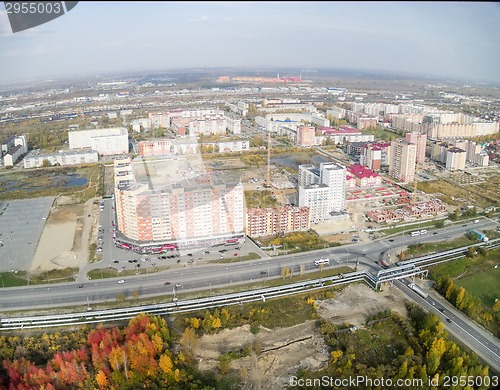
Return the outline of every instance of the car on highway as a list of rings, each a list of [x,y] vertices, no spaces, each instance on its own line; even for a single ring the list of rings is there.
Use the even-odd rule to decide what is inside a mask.
[[[124,284],[125,282],[126,281],[122,279],[118,281],[118,284]]]
[[[167,281],[163,284],[165,285],[169,285],[172,283],[168,281]]]
[[[114,260],[113,263],[117,264],[120,262],[118,260]]]
[[[176,288],[181,288],[182,286],[183,285],[178,283],[176,284],[175,285]]]
[[[449,323],[453,322],[452,321],[451,319],[447,318],[446,317],[446,321]]]
[[[388,242],[394,242],[394,239],[389,239]]]
[[[79,284],[78,287],[79,288],[83,288],[84,287],[83,284]]]
[[[472,222],[475,224],[479,223],[479,219],[478,221],[477,219]]]

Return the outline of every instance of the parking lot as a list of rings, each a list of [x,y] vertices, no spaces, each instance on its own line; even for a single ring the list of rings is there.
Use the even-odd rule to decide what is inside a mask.
[[[16,200],[0,202],[0,272],[8,272],[14,270],[27,270],[29,269],[46,221],[48,217],[55,197],[45,197],[25,200]]]

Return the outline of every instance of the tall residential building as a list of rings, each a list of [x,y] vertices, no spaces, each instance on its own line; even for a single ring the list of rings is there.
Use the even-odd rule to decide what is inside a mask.
[[[315,223],[330,219],[332,213],[345,211],[346,195],[346,167],[333,163],[321,163],[319,170],[319,178],[317,168],[311,165],[305,166],[299,166],[299,207],[309,207],[310,221]]]
[[[184,166],[188,162],[181,160],[171,160],[134,163],[125,159],[115,161],[115,196],[118,231],[127,240],[131,240],[139,246],[154,243],[173,243],[181,247],[186,246],[209,245],[219,240],[244,234],[244,208],[243,187],[241,182],[229,182],[220,178],[215,174],[208,174],[202,171],[191,171]],[[187,172],[182,179],[175,173],[180,170]]]
[[[386,166],[389,165],[390,145],[392,145],[388,142],[379,142],[375,143],[367,143],[360,149],[359,160],[360,164],[365,166],[375,171],[380,170],[382,166]]]
[[[302,146],[311,146],[315,145],[315,127],[311,126],[301,126],[297,128],[297,139],[296,141],[297,145]]]
[[[425,162],[425,156],[426,146],[427,134],[420,133],[416,132],[409,132],[405,134],[405,140],[409,143],[416,144],[416,162],[420,164]]]
[[[164,129],[168,129],[170,126],[170,116],[168,112],[159,112],[155,113],[149,113],[149,118],[151,125],[152,129],[158,129],[160,126]]]
[[[389,167],[389,175],[394,178],[403,182],[411,182],[414,180],[416,160],[416,145],[408,142],[403,139],[399,139],[391,141],[391,151]]]
[[[452,147],[447,150],[446,155],[446,169],[453,171],[456,170],[461,170],[465,169],[466,155],[466,151],[462,149],[456,147]]]
[[[475,158],[475,156],[480,154],[482,150],[481,144],[477,143],[473,141],[469,140],[466,147],[466,153],[467,151],[466,160],[472,162],[473,162]]]

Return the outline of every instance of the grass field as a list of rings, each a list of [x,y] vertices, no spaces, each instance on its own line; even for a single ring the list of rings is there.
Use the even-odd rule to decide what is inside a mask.
[[[451,249],[469,245],[480,242],[477,240],[470,240],[464,236],[454,240],[437,242],[431,243],[426,243],[410,245],[408,250],[406,252],[406,259],[410,258],[417,257],[436,252],[439,252]]]
[[[23,272],[18,272],[17,274],[10,272],[6,272],[0,273],[0,287],[4,288],[8,287],[23,286],[27,285],[26,274],[26,272],[22,271]]]
[[[482,305],[488,308],[492,307],[496,299],[500,297],[500,267],[496,269],[491,269],[475,273],[474,275],[462,278],[456,282],[457,284],[473,294],[479,299]]]
[[[456,284],[463,287],[471,294],[479,299],[482,305],[486,308],[491,309],[496,298],[500,298],[500,252],[500,248],[487,253],[485,256],[476,256],[472,258],[463,258],[434,266],[429,269],[431,278],[436,280],[442,275],[448,275],[453,278]],[[497,264],[499,267],[495,269]]]

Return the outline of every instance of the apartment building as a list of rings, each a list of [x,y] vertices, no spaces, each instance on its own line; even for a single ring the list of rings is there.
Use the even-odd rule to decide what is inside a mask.
[[[446,156],[446,169],[451,170],[449,171],[461,170],[465,169],[466,157],[466,151],[457,147],[452,147],[447,149]]]
[[[71,150],[69,151],[60,151],[59,153],[45,154],[40,154],[32,152],[23,159],[24,168],[35,168],[44,166],[44,161],[48,161],[52,165],[68,166],[73,165],[92,164],[98,162],[98,155],[97,151],[89,150]]]
[[[110,128],[72,131],[68,131],[69,147],[71,149],[76,149],[89,148],[96,151],[101,155],[108,155],[127,154],[129,150],[128,137],[128,132],[126,128],[120,127]]]
[[[262,208],[248,209],[246,213],[246,234],[252,237],[267,236],[290,233],[296,231],[306,231],[310,229],[309,208],[286,205],[281,207],[271,208]]]
[[[297,135],[296,144],[299,146],[312,146],[316,144],[315,139],[315,127],[311,126],[299,126],[297,129]]]
[[[409,143],[416,145],[416,162],[420,164],[425,162],[426,143],[427,139],[427,135],[422,133],[416,132],[409,132],[405,134],[405,140]]]
[[[243,187],[241,182],[228,182],[216,176],[202,172],[193,172],[188,176],[180,177],[174,176],[170,181],[153,182],[144,175],[146,163],[133,163],[129,160],[115,160],[115,198],[118,230],[123,236],[139,244],[148,242],[167,243],[175,243],[180,246],[193,246],[210,243],[216,240],[244,233],[244,208]],[[175,161],[160,161],[161,166],[148,165],[147,170],[160,174],[166,171],[173,173],[178,170],[176,164],[183,162]],[[164,177],[173,177],[170,173]],[[137,176],[144,176],[139,181]]]
[[[414,179],[416,163],[416,145],[409,142],[403,139],[399,139],[391,141],[391,152],[389,164],[389,175],[394,178],[403,182],[412,182]]]
[[[333,163],[320,163],[319,174],[316,167],[309,165],[305,166],[299,165],[299,207],[309,207],[310,213],[310,221],[316,223],[330,219],[333,213],[338,213],[345,210],[346,196],[346,167]]]

